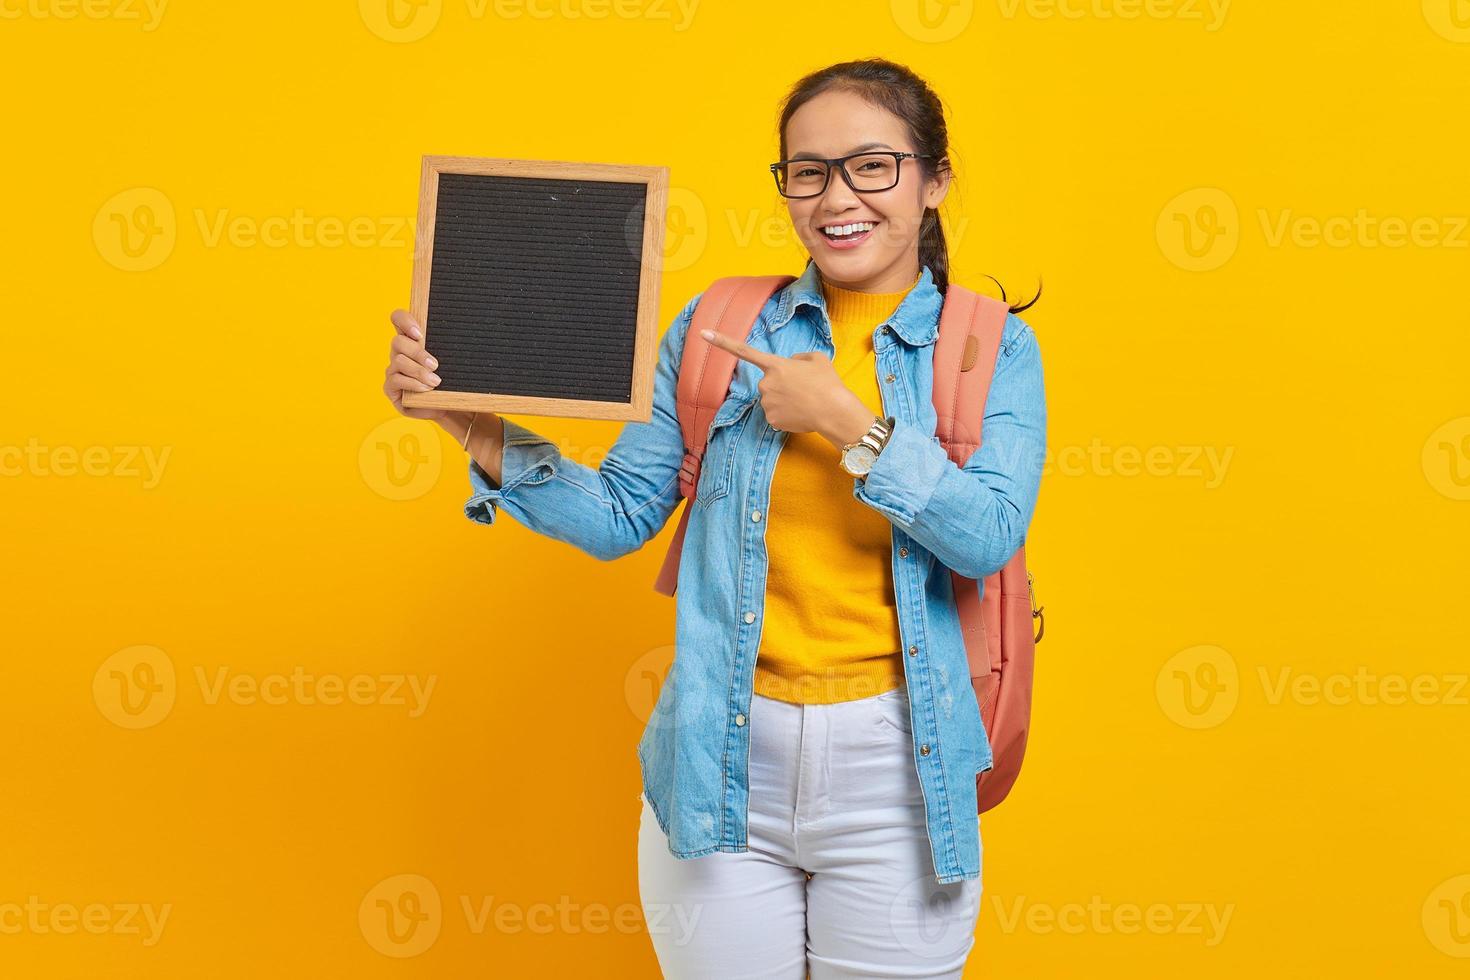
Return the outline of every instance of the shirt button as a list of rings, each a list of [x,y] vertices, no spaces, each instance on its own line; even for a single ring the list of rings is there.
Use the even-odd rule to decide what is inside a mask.
[[[918,651],[917,645],[909,645],[908,652],[910,656],[915,656]]]
[[[885,376],[885,382],[892,383],[895,379],[895,374],[890,373]]]
[[[930,747],[928,743],[921,745],[920,750],[921,755],[926,756],[930,755]]]
[[[900,547],[899,552],[899,558],[906,558],[908,555],[908,551],[906,547]]]
[[[761,513],[758,509],[752,511],[751,518],[753,522],[759,522],[761,518]]]
[[[753,622],[755,618],[755,614],[751,611],[747,611],[744,616],[744,620],[747,624]]]
[[[743,727],[746,722],[746,717],[742,712],[736,715],[735,721],[737,726]]]
[[[881,332],[886,335],[890,333],[891,331],[889,326],[886,325],[882,327]]]

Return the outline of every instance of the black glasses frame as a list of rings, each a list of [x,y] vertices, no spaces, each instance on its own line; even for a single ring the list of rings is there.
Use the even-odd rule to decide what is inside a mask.
[[[856,193],[877,193],[892,189],[900,181],[902,160],[910,158],[917,159],[935,159],[934,155],[923,155],[910,152],[867,150],[837,158],[803,158],[780,161],[770,164],[769,168],[782,196],[792,199],[806,199],[824,194],[830,183],[830,178],[834,169],[841,172],[846,183]],[[859,157],[865,157],[874,155],[892,156],[895,160],[894,183],[884,188],[857,188],[846,166],[846,161]],[[813,194],[789,195],[782,186],[779,171],[782,166],[796,163],[824,163],[827,167],[823,187]]]

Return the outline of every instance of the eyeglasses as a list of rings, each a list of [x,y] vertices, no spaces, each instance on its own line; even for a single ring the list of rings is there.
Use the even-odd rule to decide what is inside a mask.
[[[769,166],[782,196],[797,199],[815,197],[825,193],[834,164],[840,169],[846,182],[855,192],[868,193],[884,191],[892,188],[898,184],[901,161],[908,158],[921,159],[935,159],[932,155],[893,151],[869,151],[832,159],[805,159],[780,161]]]

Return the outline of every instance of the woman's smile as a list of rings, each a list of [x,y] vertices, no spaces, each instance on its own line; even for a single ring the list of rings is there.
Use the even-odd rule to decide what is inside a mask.
[[[855,248],[871,238],[878,224],[875,220],[826,225],[819,228],[819,238],[833,249],[842,250]]]

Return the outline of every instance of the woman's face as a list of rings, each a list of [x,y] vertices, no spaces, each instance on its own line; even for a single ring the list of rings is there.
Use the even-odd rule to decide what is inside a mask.
[[[868,292],[901,292],[918,276],[918,236],[925,208],[938,207],[948,188],[947,170],[926,181],[916,160],[905,159],[899,164],[899,183],[886,191],[856,193],[834,168],[821,196],[785,200],[795,229],[826,281],[840,287]],[[905,124],[897,117],[848,91],[828,91],[807,102],[793,114],[786,127],[786,158],[836,158],[866,149],[918,152],[909,140]],[[835,243],[822,228],[862,222],[873,223],[873,229],[853,244]]]

